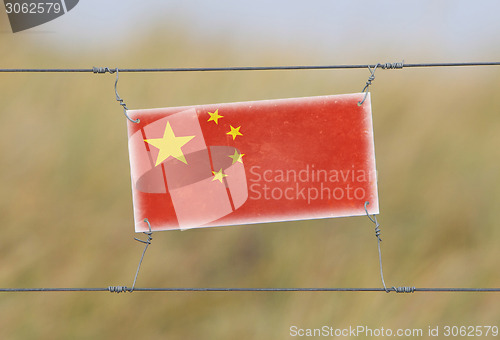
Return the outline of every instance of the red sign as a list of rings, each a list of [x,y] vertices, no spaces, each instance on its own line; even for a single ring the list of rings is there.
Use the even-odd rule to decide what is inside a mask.
[[[131,119],[140,119],[139,123],[128,122],[129,147],[136,232],[148,231],[144,218],[148,218],[153,231],[335,217],[365,215],[364,204],[368,200],[370,214],[378,214],[378,202],[371,107],[369,96],[363,105],[358,105],[365,94],[342,95],[288,99],[127,111]]]

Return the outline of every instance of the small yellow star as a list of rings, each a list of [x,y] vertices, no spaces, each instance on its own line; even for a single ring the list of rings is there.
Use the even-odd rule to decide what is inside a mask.
[[[235,128],[231,125],[230,124],[231,131],[226,134],[233,136],[233,140],[235,140],[236,136],[242,136],[242,133],[240,133],[239,129],[242,127],[240,126],[236,128]]]
[[[218,172],[212,171],[214,175],[214,179],[213,177],[212,181],[218,180],[222,183],[223,182],[223,178],[229,176],[227,175],[222,173],[222,167]]]
[[[223,116],[218,114],[218,108],[216,111],[212,113],[213,112],[209,112],[207,113],[211,116],[210,117],[207,122],[214,121],[218,126],[218,119],[222,118]]]
[[[233,160],[232,164],[235,164],[237,162],[243,163],[242,161],[242,157],[246,154],[239,154],[237,150],[236,149],[234,153],[235,154],[227,156]]]

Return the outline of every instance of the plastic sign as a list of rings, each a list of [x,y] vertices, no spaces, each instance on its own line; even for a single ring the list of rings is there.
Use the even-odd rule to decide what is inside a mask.
[[[369,201],[369,213],[378,214],[378,202],[373,133],[370,98],[362,105],[358,105],[365,94],[342,95],[262,101],[127,111],[131,119],[140,119],[139,123],[128,122],[129,149],[135,222],[135,231],[140,232],[147,231],[146,217],[154,231],[323,218],[364,215],[364,202]]]

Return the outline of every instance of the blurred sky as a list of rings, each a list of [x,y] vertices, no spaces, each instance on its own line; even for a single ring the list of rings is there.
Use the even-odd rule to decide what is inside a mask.
[[[189,33],[193,42],[207,42],[223,40],[232,44],[237,51],[246,53],[251,56],[269,47],[292,47],[307,57],[308,51],[324,51],[333,62],[375,62],[367,59],[375,49],[383,56],[395,58],[392,60],[376,60],[381,62],[401,60],[406,57],[408,62],[424,61],[417,57],[435,61],[497,60],[500,53],[500,21],[498,17],[500,2],[496,0],[444,0],[436,1],[428,0],[412,1],[392,0],[370,1],[363,0],[353,1],[258,0],[246,1],[215,0],[211,1],[161,0],[122,0],[118,1],[80,0],[79,5],[62,17],[51,22],[16,35],[32,35],[43,44],[49,44],[66,52],[86,50],[104,50],[124,45],[133,46],[140,43],[154,27],[168,32],[161,32],[164,37],[174,38],[178,32],[173,27]],[[311,55],[303,61],[325,62],[316,55]],[[1,27],[3,35],[9,33],[7,25]]]

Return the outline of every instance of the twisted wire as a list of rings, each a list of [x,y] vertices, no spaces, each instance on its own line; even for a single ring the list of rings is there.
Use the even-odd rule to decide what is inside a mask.
[[[374,68],[371,68],[369,65],[368,68],[371,73],[362,91],[365,95],[362,101],[358,102],[358,106],[361,106],[365,101],[367,97],[368,93],[368,89],[372,82],[375,78],[375,72],[377,68],[380,64],[376,64]]]
[[[113,71],[108,68],[98,68],[99,71],[104,70],[102,73],[108,72],[112,74],[112,73],[116,72],[116,78],[114,86],[115,91],[116,99],[123,108],[124,114],[126,118],[130,121],[134,123],[139,123],[140,119],[139,118],[135,120],[132,119],[128,116],[127,111],[128,109],[124,101],[119,95],[117,90],[117,86],[119,78],[119,69],[117,68]],[[94,69],[96,69],[95,66]]]
[[[383,69],[401,69],[404,67],[405,67],[404,61],[400,62],[390,63],[379,64],[379,67]]]
[[[135,240],[145,244],[145,248],[144,249],[139,263],[137,268],[132,287],[129,291],[132,292],[134,291],[139,272],[140,269],[143,261],[144,257],[149,245],[151,244],[152,238],[152,234],[151,225],[148,219],[147,218],[143,220],[148,224],[148,227],[149,231],[147,232],[142,232],[148,237],[146,241],[136,238],[134,238]]]
[[[392,290],[396,292],[397,293],[414,293],[416,289],[415,287],[392,287]]]
[[[185,288],[171,287],[135,287],[134,292],[386,292],[385,288],[234,288],[230,287],[226,288],[201,288],[189,287]],[[129,292],[130,290],[124,286],[111,286],[104,288],[0,288],[0,293],[15,293],[38,292],[109,292],[114,293]],[[426,288],[406,287],[390,288],[397,293],[426,293],[435,292],[440,293],[444,292],[457,293],[500,293],[500,288]]]
[[[101,74],[108,73],[112,74],[116,72],[117,72],[118,69],[116,68],[112,69],[107,67],[93,67],[92,70],[92,72],[96,74],[96,73]]]
[[[381,244],[382,240],[380,236],[381,232],[380,225],[377,220],[375,213],[371,217],[366,207],[370,204],[368,200],[364,203],[364,207],[366,214],[371,222],[375,224],[375,235],[377,239],[379,262],[380,273],[381,279],[385,292],[389,293],[393,291],[397,293],[411,293],[415,292],[416,288],[414,287],[396,287],[392,286],[390,289],[386,287],[385,281],[384,279],[382,262],[381,247],[380,242]]]
[[[109,292],[114,293],[118,293],[118,294],[123,292],[127,292],[130,290],[125,286],[109,286],[108,289]]]
[[[386,63],[364,64],[323,65],[309,65],[287,66],[252,66],[230,67],[188,67],[166,68],[119,68],[119,72],[207,72],[230,71],[256,71],[279,70],[315,70],[338,69],[360,69],[373,68],[377,65],[384,69],[416,68],[429,67],[462,67],[485,66],[500,66],[500,61],[496,62],[454,62],[432,63]],[[96,67],[92,68],[37,68],[6,68],[0,69],[0,72],[19,73],[63,73],[67,72],[76,73],[107,73],[105,72],[113,73],[111,68],[101,67]]]

